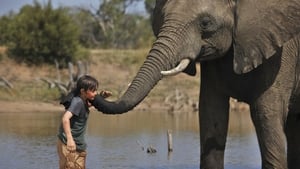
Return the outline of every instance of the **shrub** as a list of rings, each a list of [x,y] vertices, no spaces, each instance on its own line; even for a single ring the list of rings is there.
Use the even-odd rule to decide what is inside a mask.
[[[86,52],[82,52],[79,42],[79,37],[80,33],[78,28],[72,19],[68,14],[68,10],[64,8],[53,9],[50,0],[44,7],[35,1],[33,6],[29,5],[23,6],[18,14],[14,18],[12,23],[13,31],[11,41],[9,45],[9,50],[13,57],[20,61],[24,61],[31,64],[49,63],[53,64],[55,60],[62,64],[76,60],[76,58],[83,58],[77,54],[87,54]]]

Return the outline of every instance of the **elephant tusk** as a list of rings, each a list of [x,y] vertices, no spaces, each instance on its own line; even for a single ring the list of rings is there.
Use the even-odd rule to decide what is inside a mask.
[[[161,74],[164,76],[169,76],[173,75],[172,76],[177,74],[185,70],[189,64],[190,62],[190,60],[188,59],[183,59],[178,65],[178,66],[170,70],[165,71],[161,71]]]

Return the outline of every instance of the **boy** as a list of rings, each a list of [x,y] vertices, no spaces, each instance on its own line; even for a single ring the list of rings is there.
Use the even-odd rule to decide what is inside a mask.
[[[77,80],[76,88],[67,96],[67,100],[60,102],[65,106],[66,110],[62,118],[62,122],[59,129],[57,146],[59,158],[59,169],[85,169],[86,154],[86,144],[84,136],[86,131],[90,105],[89,100],[93,100],[96,94],[97,94],[98,82],[96,79],[88,75],[84,75]],[[102,91],[101,94],[103,97],[107,97],[111,95],[111,93],[106,91]]]

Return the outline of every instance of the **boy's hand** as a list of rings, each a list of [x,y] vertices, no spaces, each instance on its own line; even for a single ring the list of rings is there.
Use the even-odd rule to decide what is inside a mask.
[[[71,152],[76,151],[76,145],[73,139],[68,139],[67,142],[67,149]]]
[[[112,96],[112,92],[108,91],[104,91],[104,90],[100,92],[100,95],[105,98]]]

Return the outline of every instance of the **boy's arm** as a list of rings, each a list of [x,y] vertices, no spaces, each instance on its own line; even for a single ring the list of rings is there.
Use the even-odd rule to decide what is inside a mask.
[[[76,149],[76,145],[74,141],[73,137],[71,133],[70,120],[73,115],[70,111],[66,111],[63,116],[62,118],[62,122],[63,128],[67,138],[67,149],[70,151],[75,151]]]

